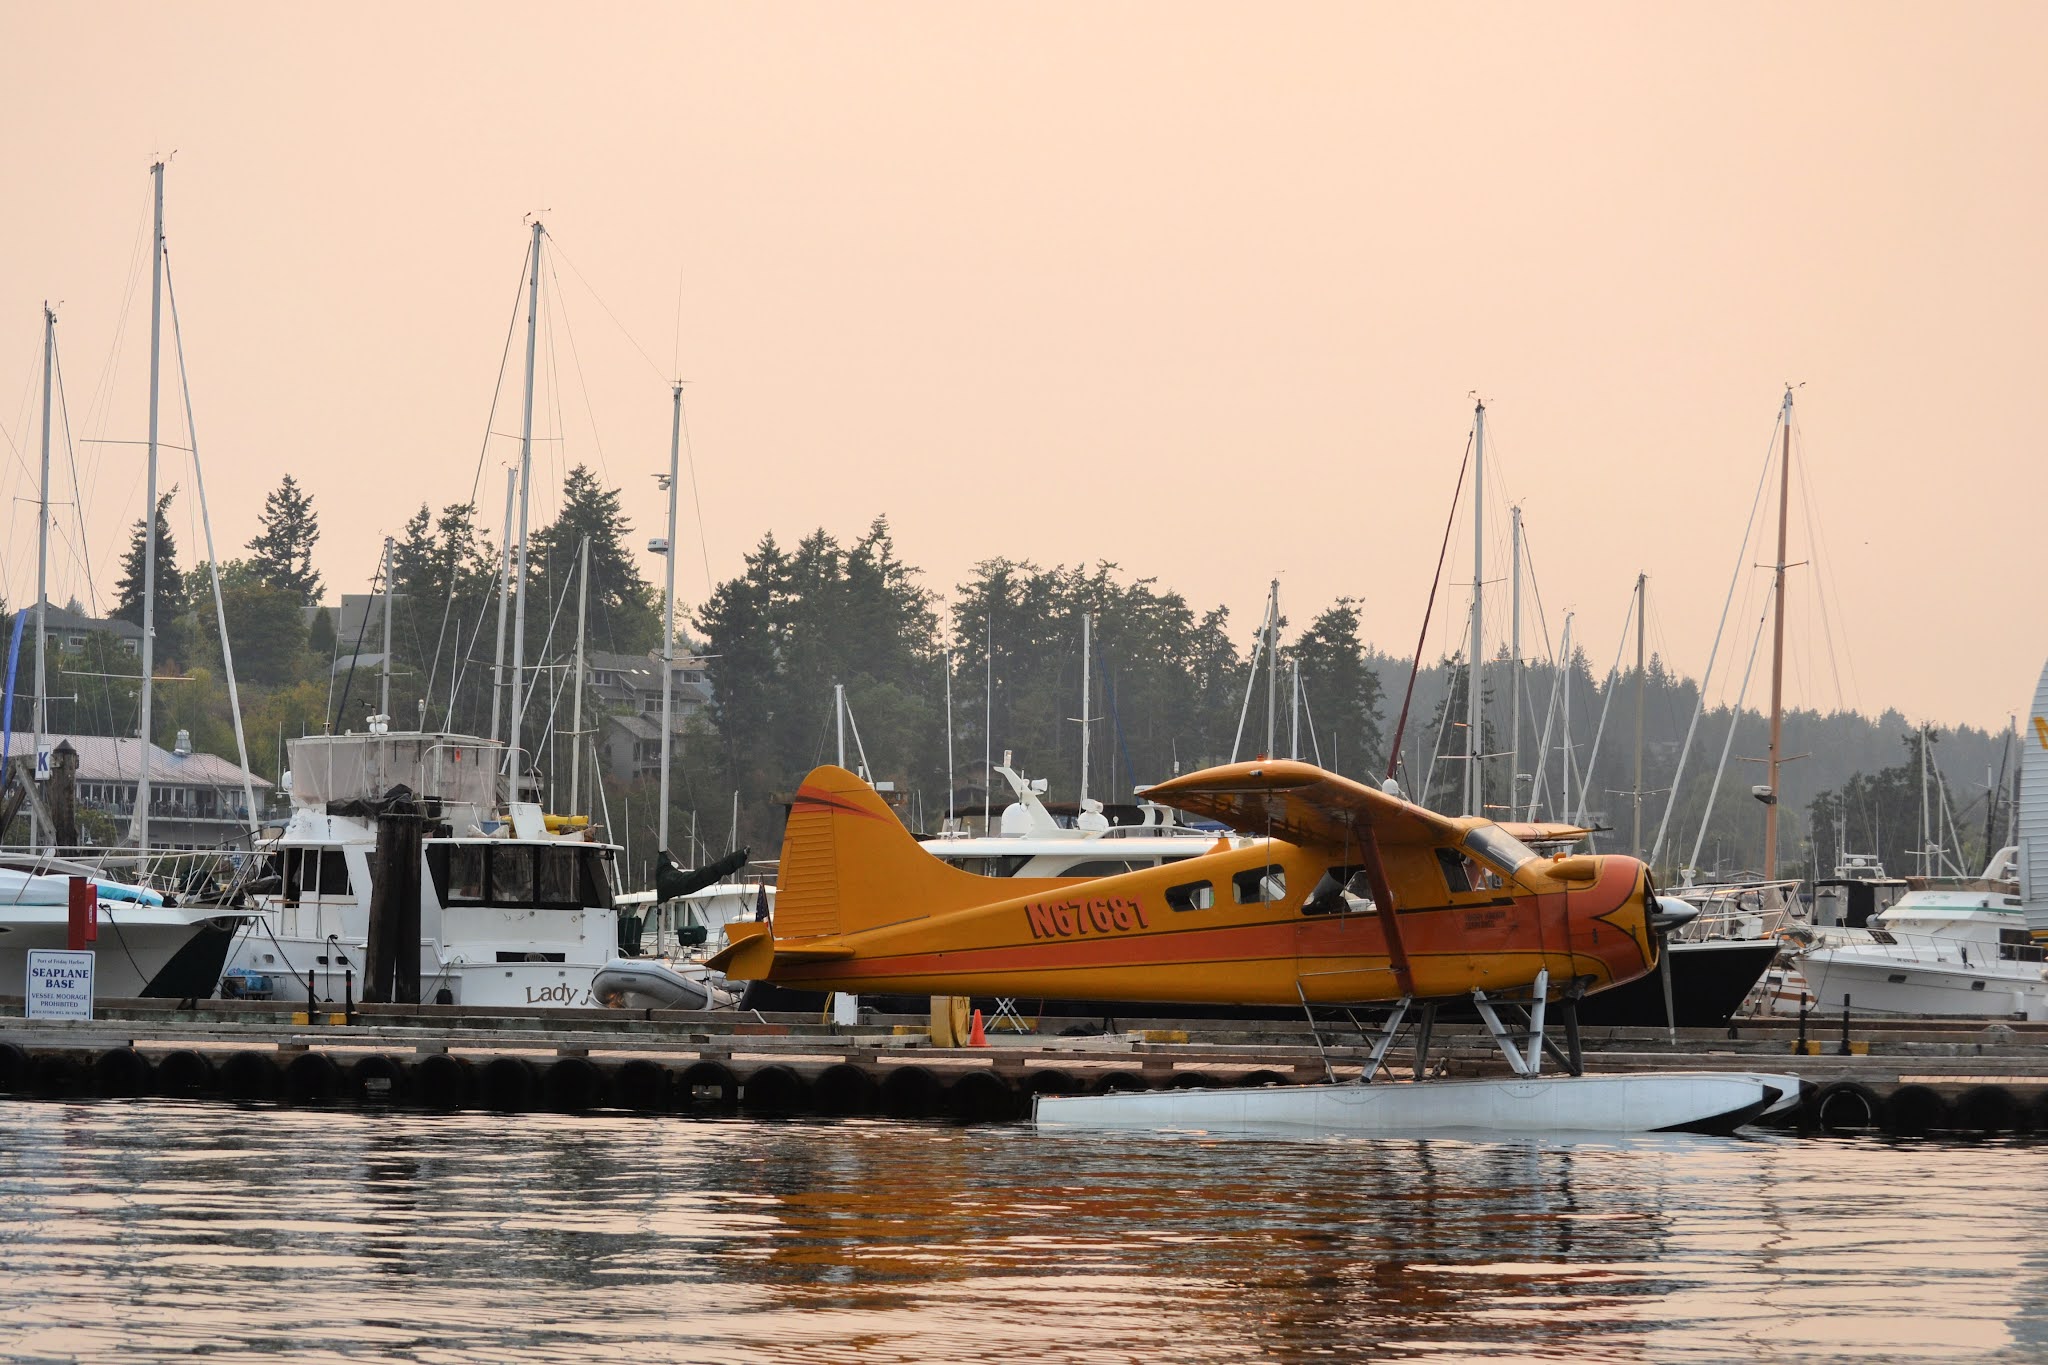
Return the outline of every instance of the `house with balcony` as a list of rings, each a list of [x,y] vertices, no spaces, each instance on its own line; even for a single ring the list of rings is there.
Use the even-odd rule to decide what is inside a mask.
[[[241,768],[232,760],[192,750],[189,734],[181,730],[172,750],[148,744],[150,787],[150,843],[155,848],[200,850],[247,843],[249,821]],[[110,816],[122,828],[124,844],[133,825],[144,746],[139,738],[50,732],[43,737],[47,749],[67,743],[77,755],[76,792],[78,806]],[[33,735],[15,730],[9,741],[10,754],[33,757]],[[273,784],[252,774],[249,780],[262,818]]]

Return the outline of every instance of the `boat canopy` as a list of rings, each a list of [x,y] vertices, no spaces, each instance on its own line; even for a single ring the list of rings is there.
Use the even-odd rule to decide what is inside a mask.
[[[437,798],[447,804],[469,804],[487,810],[495,803],[496,777],[505,747],[499,742],[474,736],[409,732],[307,736],[289,741],[293,798],[296,805],[319,809],[334,801],[375,800],[401,784],[421,797]]]

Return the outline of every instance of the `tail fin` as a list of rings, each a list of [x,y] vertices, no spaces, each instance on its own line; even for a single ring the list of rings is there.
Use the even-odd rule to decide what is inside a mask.
[[[988,878],[954,868],[922,848],[872,788],[853,773],[830,765],[814,769],[799,787],[791,807],[779,862],[773,936],[780,943],[842,935],[1000,900],[1037,889],[1040,879]]]

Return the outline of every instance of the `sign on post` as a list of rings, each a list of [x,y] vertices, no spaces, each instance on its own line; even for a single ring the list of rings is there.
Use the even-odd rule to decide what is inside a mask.
[[[36,750],[34,779],[39,782],[48,782],[52,777],[53,749],[47,745]]]
[[[94,975],[95,953],[90,950],[29,950],[27,954],[27,986],[25,1016],[29,1018],[91,1020],[94,1016]]]

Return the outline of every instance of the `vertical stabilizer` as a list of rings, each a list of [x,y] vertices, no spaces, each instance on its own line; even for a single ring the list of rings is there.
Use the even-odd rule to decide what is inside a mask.
[[[2021,790],[2017,811],[2017,837],[2021,896],[2029,928],[2037,939],[2048,937],[2048,664],[2044,669],[2022,724]]]
[[[814,769],[803,781],[792,801],[778,868],[778,886],[773,923],[778,944],[839,936],[1026,895],[1065,883],[1065,879],[989,878],[955,868],[923,849],[871,787],[852,772],[830,765]]]

